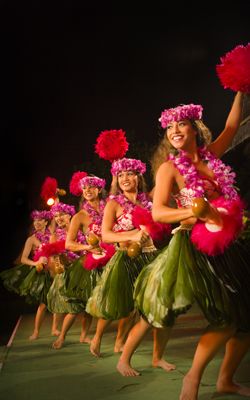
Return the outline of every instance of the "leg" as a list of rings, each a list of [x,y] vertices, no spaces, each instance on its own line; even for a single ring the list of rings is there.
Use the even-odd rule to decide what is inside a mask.
[[[242,386],[234,382],[233,378],[236,371],[242,360],[249,349],[250,345],[250,334],[239,333],[229,339],[226,345],[226,349],[224,358],[220,369],[219,376],[217,382],[217,392],[222,393],[236,393],[245,396],[250,397],[250,388]]]
[[[128,333],[130,329],[133,324],[135,317],[135,312],[132,312],[128,317],[120,319],[118,323],[118,330],[114,347],[114,352],[117,353],[121,353],[123,349],[126,339]]]
[[[150,325],[147,321],[141,318],[131,330],[126,341],[122,354],[117,365],[117,369],[121,375],[126,376],[137,376],[141,374],[131,367],[130,361],[133,354],[141,342],[146,333],[150,327]]]
[[[153,350],[153,358],[152,363],[153,367],[158,367],[163,369],[167,371],[171,371],[175,369],[177,367],[173,364],[169,363],[163,359],[163,355],[165,350],[166,345],[169,339],[170,335],[172,329],[170,328],[154,328],[153,333],[154,337]]]
[[[60,323],[62,318],[62,314],[56,314],[54,313],[52,318],[53,318],[52,322],[51,335],[54,336],[59,336],[60,332],[58,329],[58,327]]]
[[[230,327],[220,329],[212,328],[208,328],[206,332],[202,335],[199,341],[193,360],[191,368],[185,376],[183,380],[182,391],[181,389],[180,400],[197,400],[198,396],[198,392],[201,379],[204,371],[209,362],[211,361],[218,351],[229,339],[235,333],[235,329]]]
[[[85,312],[84,312],[82,320],[82,328],[80,338],[80,343],[90,343],[91,341],[90,337],[88,336],[88,332],[90,328],[92,320],[92,316],[89,314]]]
[[[46,305],[43,303],[41,303],[38,307],[36,314],[35,320],[33,333],[32,334],[29,338],[30,340],[34,340],[38,338],[39,336],[39,334],[40,328],[44,318],[46,310]]]
[[[70,329],[74,322],[76,317],[76,314],[72,314],[68,313],[64,318],[62,328],[60,334],[57,339],[57,340],[53,342],[52,347],[55,349],[59,349],[62,347],[65,340],[66,335],[69,329]]]
[[[98,320],[96,330],[94,337],[91,341],[90,348],[91,353],[96,357],[100,357],[100,352],[101,340],[103,335],[106,328],[111,322],[111,320],[106,320],[101,318],[99,319]]]

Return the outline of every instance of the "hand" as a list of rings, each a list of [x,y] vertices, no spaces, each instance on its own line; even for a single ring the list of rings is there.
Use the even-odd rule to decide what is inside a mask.
[[[40,264],[46,265],[48,262],[48,261],[47,257],[42,256],[40,257],[39,258],[39,259],[37,263]]]
[[[136,232],[131,235],[131,240],[143,244],[148,241],[149,236],[148,232],[145,230],[143,229]]]

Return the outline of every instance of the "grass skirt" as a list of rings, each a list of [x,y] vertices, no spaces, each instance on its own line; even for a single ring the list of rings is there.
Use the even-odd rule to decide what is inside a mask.
[[[77,314],[83,312],[86,306],[79,300],[75,299],[70,299],[66,296],[65,291],[65,283],[66,271],[55,275],[53,282],[51,286],[47,295],[47,305],[48,309],[51,313],[68,314],[66,313]]]
[[[154,259],[158,253],[155,251],[148,253],[143,253],[137,257],[132,259],[129,257],[125,251],[118,250],[105,266],[102,274],[87,304],[86,311],[95,317],[113,320],[117,320],[128,316],[135,307],[133,297],[134,283],[143,267]]]
[[[24,279],[29,273],[30,272],[32,267],[28,265],[22,264],[21,264],[14,267],[4,270],[0,273],[0,277],[2,281],[4,286],[7,290],[15,293],[20,295],[20,286]]]
[[[36,268],[32,267],[29,272],[23,280],[21,284],[20,283],[19,293],[21,296],[25,296],[25,300],[29,303],[40,304],[42,303],[47,304],[47,294],[52,283],[52,279],[49,272],[45,268],[41,272],[37,272]]]
[[[233,245],[221,256],[209,257],[196,249],[190,240],[190,231],[179,230],[172,238],[168,246],[163,249],[154,261],[145,267],[136,280],[134,296],[137,307],[142,314],[155,327],[173,326],[176,317],[191,308],[192,304],[196,301],[200,307],[205,317],[212,326],[225,326],[232,323],[236,324],[240,329],[250,329],[250,294],[248,285],[243,276],[250,282],[250,269],[248,265],[247,246],[238,242]],[[236,254],[241,250],[242,258]],[[239,274],[239,265],[243,271]]]
[[[86,304],[102,272],[102,268],[98,269],[88,270],[83,267],[83,262],[84,256],[78,259],[72,263],[70,267],[66,270],[65,275],[65,294],[68,298],[73,299],[77,299]]]

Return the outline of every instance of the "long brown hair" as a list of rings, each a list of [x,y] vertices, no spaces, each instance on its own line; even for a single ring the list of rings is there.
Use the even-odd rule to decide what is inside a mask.
[[[166,132],[164,129],[164,133],[154,151],[150,160],[152,176],[154,181],[157,171],[161,164],[167,160],[169,154],[172,153],[176,154],[179,152],[171,144],[168,139]],[[193,127],[197,133],[196,139],[198,147],[206,146],[211,143],[212,137],[211,131],[209,129],[203,122],[202,120],[193,120],[195,121],[190,121]]]

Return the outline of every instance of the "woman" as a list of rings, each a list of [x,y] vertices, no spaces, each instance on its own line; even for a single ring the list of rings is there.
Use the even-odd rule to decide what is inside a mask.
[[[79,254],[65,249],[65,242],[70,223],[71,218],[75,213],[75,207],[60,202],[51,207],[51,212],[55,220],[56,226],[55,231],[49,245],[45,248],[43,248],[43,255],[47,254],[49,267],[54,275],[54,280],[47,295],[48,307],[49,311],[55,314],[58,322],[60,321],[65,314],[72,313],[74,316],[83,311],[83,307],[81,303],[77,301],[69,301],[68,297],[65,294],[65,279],[67,270],[74,260],[79,259]],[[61,348],[57,346],[60,341],[60,335],[58,335],[58,341],[56,340],[52,345],[53,348]],[[85,237],[79,233],[77,240],[80,242],[85,242]]]
[[[101,233],[100,230],[105,203],[103,190],[105,186],[105,180],[94,176],[89,176],[85,173],[77,173],[72,177],[71,184],[71,193],[78,195],[82,194],[81,210],[73,216],[67,234],[65,246],[68,251],[80,254],[80,256],[70,267],[67,271],[65,277],[65,295],[72,301],[78,301],[83,304],[82,311],[84,315],[82,323],[82,330],[80,338],[80,343],[90,343],[88,332],[91,324],[92,318],[89,314],[85,312],[85,305],[92,291],[101,272],[103,266],[107,261],[107,255],[110,253],[98,245]],[[54,342],[53,347],[58,349],[62,347],[67,333],[75,320],[76,314],[68,313],[64,319],[61,332],[56,342]],[[92,239],[96,238],[96,244],[92,245],[85,242],[79,242],[78,238],[79,234],[83,235],[90,241],[90,236],[93,235]],[[73,181],[76,186],[73,188]]]
[[[99,318],[95,335],[91,343],[90,351],[96,356],[100,356],[101,339],[108,324],[113,320],[119,320],[118,327],[118,332],[115,343],[114,352],[121,352],[124,345],[125,339],[133,321],[135,314],[133,295],[134,282],[144,265],[151,261],[156,255],[157,251],[149,234],[145,226],[135,227],[135,223],[138,207],[141,212],[150,214],[152,204],[145,190],[145,185],[143,177],[146,167],[140,160],[124,158],[112,163],[113,189],[116,194],[110,196],[109,200],[105,208],[102,226],[102,238],[106,243],[117,243],[117,251],[105,267],[102,275],[87,305],[87,310],[94,316],[103,316],[103,318]],[[128,254],[131,254],[131,248],[130,244],[135,242],[140,243],[141,251],[139,254],[134,253],[131,259]],[[168,364],[169,369],[175,366]]]
[[[168,326],[174,323],[175,317],[187,311],[196,300],[210,324],[200,339],[196,350],[191,368],[184,378],[180,400],[196,400],[202,375],[207,365],[222,346],[226,344],[226,350],[217,381],[217,392],[230,392],[250,396],[250,389],[239,385],[233,382],[233,375],[250,345],[250,298],[247,283],[250,279],[249,258],[250,254],[248,245],[237,238],[242,226],[242,204],[234,187],[234,173],[219,160],[230,144],[239,126],[242,106],[242,93],[237,92],[223,131],[212,144],[210,134],[202,121],[202,107],[194,104],[180,106],[163,111],[160,119],[161,125],[165,132],[164,137],[155,155],[159,167],[157,173],[153,205],[153,219],[163,223],[176,223],[180,222],[180,226],[173,231],[174,235],[169,244],[153,262],[147,266],[137,282],[135,296],[137,304],[146,319],[156,326]],[[203,198],[203,209],[197,210],[196,197]],[[171,195],[176,200],[177,208],[169,206]],[[163,157],[159,166],[160,153]],[[155,282],[153,290],[150,285]],[[225,228],[230,226],[230,232]]]
[[[3,279],[3,283],[8,290],[13,291],[22,296],[25,296],[27,302],[32,303],[39,303],[36,314],[33,333],[29,338],[30,340],[34,340],[38,338],[40,329],[46,310],[46,296],[43,289],[46,288],[46,292],[51,284],[52,280],[46,268],[47,259],[41,255],[41,257],[37,256],[42,246],[50,241],[51,231],[48,224],[52,217],[50,211],[41,211],[35,210],[31,213],[31,217],[33,220],[33,232],[26,240],[21,256],[21,264],[15,267],[1,273],[1,278]],[[54,316],[51,333],[53,335],[58,335],[59,333]]]

